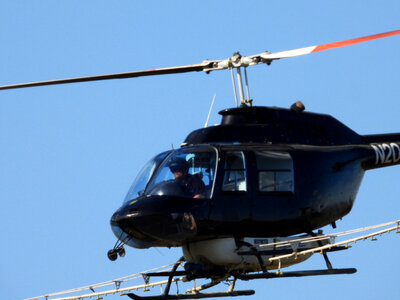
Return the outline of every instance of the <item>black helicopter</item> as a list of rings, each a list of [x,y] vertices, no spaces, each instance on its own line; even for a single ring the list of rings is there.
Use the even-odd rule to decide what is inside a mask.
[[[350,213],[365,171],[400,164],[400,133],[368,135],[360,135],[329,115],[307,112],[301,102],[294,103],[289,109],[273,107],[253,107],[248,92],[245,99],[241,72],[243,68],[247,86],[247,67],[259,64],[270,64],[274,60],[307,54],[399,34],[400,30],[390,32],[333,43],[274,53],[265,52],[250,56],[242,56],[238,53],[225,60],[205,61],[200,64],[133,72],[75,78],[2,86],[0,89],[6,89],[99,80],[124,78],[199,71],[231,70],[237,107],[221,111],[222,119],[220,125],[195,130],[189,134],[179,149],[162,152],[151,159],[140,172],[131,187],[121,207],[113,214],[110,223],[118,242],[108,253],[109,260],[114,260],[125,255],[124,245],[142,249],[152,247],[183,247],[183,256],[170,272],[146,274],[150,276],[169,276],[168,284],[163,295],[149,298],[154,299],[178,299],[249,295],[255,291],[231,291],[221,293],[169,295],[169,288],[174,276],[184,275],[187,281],[198,278],[211,278],[210,287],[231,276],[244,280],[264,278],[355,273],[355,269],[334,269],[324,252],[327,270],[317,270],[307,273],[291,272],[275,274],[267,271],[303,262],[306,258],[290,257],[277,261],[268,261],[271,257],[325,246],[328,241],[311,239],[298,249],[288,248],[264,248],[260,246],[285,241],[296,241],[321,236],[313,231],[329,224],[335,227],[335,221]],[[233,69],[236,69],[240,103],[237,99]],[[178,266],[185,260],[184,271],[177,271]],[[129,297],[136,299],[144,298],[128,292]],[[342,250],[341,246],[336,246],[329,251]]]

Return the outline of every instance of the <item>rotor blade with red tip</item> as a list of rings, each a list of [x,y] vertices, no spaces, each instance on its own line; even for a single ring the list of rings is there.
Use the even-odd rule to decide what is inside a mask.
[[[296,49],[285,51],[273,53],[267,53],[259,55],[264,59],[276,59],[292,57],[304,55],[325,50],[336,48],[343,47],[355,44],[372,40],[400,34],[400,30],[393,31],[372,35],[367,36],[358,38],[350,39],[342,41],[325,44]]]
[[[217,70],[222,70],[234,67],[234,68],[245,67],[262,63],[270,63],[272,60],[309,54],[315,52],[341,47],[347,46],[367,41],[399,34],[400,34],[400,30],[397,30],[388,32],[337,42],[302,48],[274,53],[265,52],[260,54],[242,57],[238,61],[238,57],[234,55],[233,57],[223,60],[217,60],[211,61],[207,60],[199,64],[165,68],[149,70],[101,75],[54,80],[26,83],[0,86],[0,90],[20,88],[39,86],[61,84],[102,80],[128,78],[167,74],[172,74],[197,71],[202,71],[209,72]]]

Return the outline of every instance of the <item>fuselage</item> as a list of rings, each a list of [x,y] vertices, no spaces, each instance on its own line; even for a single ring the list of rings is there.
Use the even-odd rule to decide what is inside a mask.
[[[313,120],[315,136],[303,137],[304,143],[299,143],[301,136],[295,135],[296,142],[281,139],[290,139],[289,136],[276,135],[280,141],[274,142],[272,138],[267,136],[257,136],[253,133],[272,129],[265,124],[251,124],[246,127],[255,130],[247,134],[241,133],[233,140],[220,142],[212,141],[224,130],[223,126],[237,126],[241,124],[227,124],[208,129],[209,137],[206,128],[193,132],[186,140],[183,147],[177,150],[165,152],[155,157],[141,174],[146,178],[139,179],[139,189],[134,183],[123,205],[113,216],[111,222],[115,234],[119,238],[127,237],[129,245],[139,248],[155,246],[180,246],[196,241],[228,237],[240,238],[247,237],[264,237],[287,236],[311,231],[332,223],[349,213],[353,205],[365,171],[369,169],[400,163],[400,135],[359,136],[337,121],[327,115],[309,114],[326,123],[335,121],[336,129],[320,143],[322,129],[316,130],[318,122]],[[178,157],[183,158],[188,162],[190,176],[198,176],[204,183],[205,188],[202,197],[196,198],[186,193],[177,185],[167,167]],[[296,119],[309,117],[304,112],[300,114],[284,110],[283,113]],[[243,113],[252,115],[264,112],[266,108],[247,110]],[[239,109],[233,110],[235,118],[243,118]],[[278,114],[275,108],[266,112]],[[197,139],[202,141],[198,144],[194,143]],[[338,142],[334,142],[335,134]],[[346,137],[349,142],[344,144]]]

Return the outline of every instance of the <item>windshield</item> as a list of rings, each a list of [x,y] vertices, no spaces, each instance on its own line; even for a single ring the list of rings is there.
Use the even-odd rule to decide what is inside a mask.
[[[146,189],[146,195],[166,195],[186,197],[197,198],[210,198],[215,178],[217,156],[217,152],[214,148],[207,146],[196,146],[179,149],[175,151],[165,159],[155,173]]]
[[[145,189],[147,184],[154,172],[158,166],[165,158],[171,151],[166,151],[152,158],[141,170],[134,181],[129,190],[124,200],[126,202],[136,198],[139,196],[143,195]]]

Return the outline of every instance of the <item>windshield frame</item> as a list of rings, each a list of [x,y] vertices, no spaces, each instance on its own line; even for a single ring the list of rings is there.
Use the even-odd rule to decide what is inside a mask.
[[[130,187],[122,203],[126,203],[135,199],[141,196],[145,195],[145,192],[152,178],[157,171],[159,167],[162,163],[170,154],[174,152],[173,150],[168,150],[160,153],[154,156],[140,169]],[[147,172],[149,172],[148,177],[143,189],[141,189],[142,193],[138,194],[135,188],[139,183],[143,177]]]

